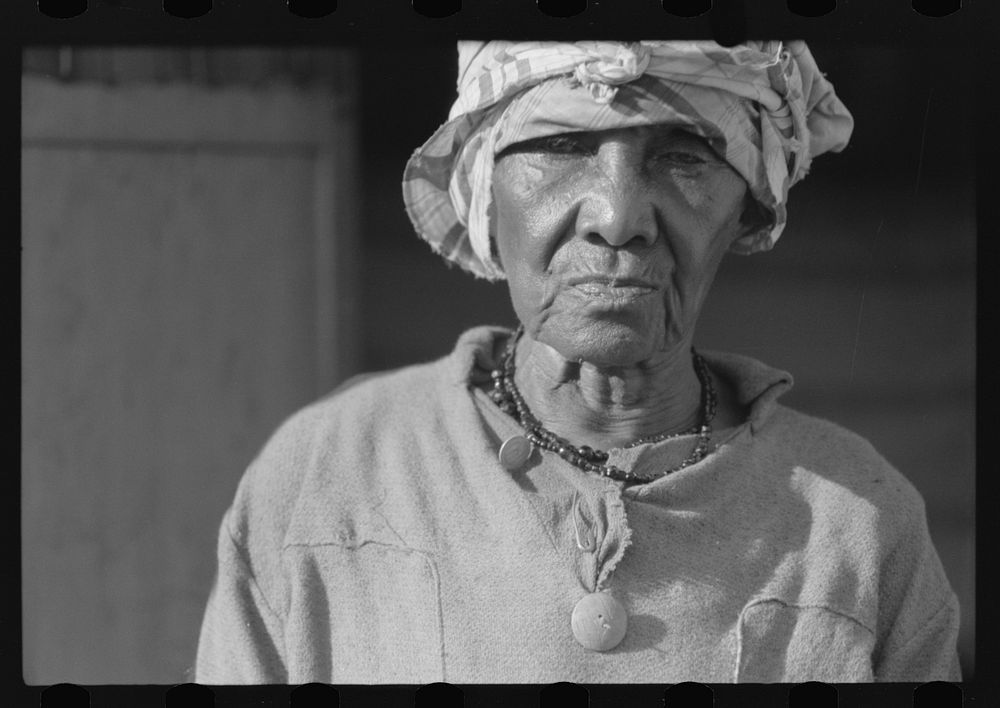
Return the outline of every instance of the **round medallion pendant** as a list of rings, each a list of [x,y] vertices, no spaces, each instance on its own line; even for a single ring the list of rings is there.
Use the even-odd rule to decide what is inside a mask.
[[[586,595],[578,601],[572,613],[571,624],[574,637],[584,647],[593,651],[608,651],[618,645],[625,636],[627,628],[627,612],[620,602],[607,592],[597,592]]]
[[[531,455],[532,450],[530,441],[526,438],[522,436],[514,436],[507,439],[501,446],[498,455],[499,460],[505,469],[512,471],[517,470],[525,464]]]

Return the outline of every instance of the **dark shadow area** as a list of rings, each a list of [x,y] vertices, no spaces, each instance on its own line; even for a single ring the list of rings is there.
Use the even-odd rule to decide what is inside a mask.
[[[164,708],[213,708],[215,704],[215,694],[213,689],[203,685],[189,683],[175,686],[167,690],[164,696]]]
[[[665,708],[712,708],[715,703],[714,693],[711,687],[697,682],[682,682],[664,690],[664,702]]]
[[[303,18],[315,18],[324,17],[336,11],[337,9],[337,0],[288,0],[288,11]]]
[[[835,686],[819,682],[808,682],[791,687],[789,694],[789,708],[838,708],[838,692]]]
[[[464,704],[464,693],[459,687],[446,683],[440,682],[423,686],[417,690],[414,699],[414,708],[462,708]]]
[[[589,691],[584,687],[574,683],[562,682],[543,687],[539,691],[539,708],[588,708],[590,704]]]
[[[963,704],[963,691],[959,685],[937,681],[927,683],[915,689],[913,696],[913,708],[960,708]]]
[[[88,708],[91,704],[91,698],[89,692],[84,688],[73,684],[64,683],[51,686],[43,690],[41,695],[40,708]]]
[[[297,687],[291,692],[289,708],[340,708],[340,694],[333,686],[319,683],[309,683]]]

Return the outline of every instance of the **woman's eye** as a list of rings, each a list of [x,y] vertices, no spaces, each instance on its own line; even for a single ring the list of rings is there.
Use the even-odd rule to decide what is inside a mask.
[[[587,147],[579,140],[568,136],[560,135],[543,138],[538,141],[536,148],[543,152],[566,155],[571,154],[575,154],[587,151]]]
[[[706,156],[698,152],[683,150],[665,150],[658,154],[658,159],[669,164],[688,166],[696,166],[704,164],[710,161]]]

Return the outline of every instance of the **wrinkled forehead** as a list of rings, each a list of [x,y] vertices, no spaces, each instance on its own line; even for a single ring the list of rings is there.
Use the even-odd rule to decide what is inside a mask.
[[[748,101],[727,93],[645,76],[619,87],[613,101],[606,103],[596,102],[587,89],[565,78],[553,79],[534,86],[511,101],[501,116],[494,153],[498,154],[507,147],[526,140],[572,132],[587,132],[658,125],[671,126],[704,138],[721,156],[725,156],[729,147],[722,125],[732,128],[734,122],[741,124],[739,133],[759,144],[759,136],[753,119],[755,111]]]

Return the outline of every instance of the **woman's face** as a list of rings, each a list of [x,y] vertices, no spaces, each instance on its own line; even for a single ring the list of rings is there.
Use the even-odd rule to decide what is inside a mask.
[[[650,359],[660,352],[689,344],[697,317],[724,253],[733,241],[754,228],[740,221],[746,201],[746,182],[701,139],[676,127],[663,125],[563,134],[530,140],[510,146],[497,157],[493,183],[496,247],[508,280],[514,310],[530,335],[551,346],[568,359],[604,366],[630,366]]]

